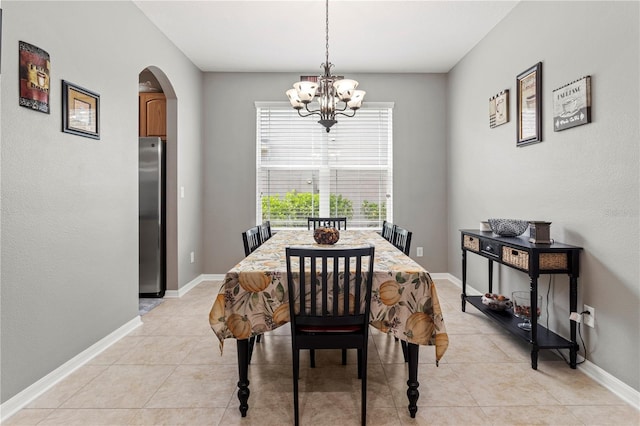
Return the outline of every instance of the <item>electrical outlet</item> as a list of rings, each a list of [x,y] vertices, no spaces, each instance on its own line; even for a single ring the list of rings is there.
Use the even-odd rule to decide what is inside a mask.
[[[585,325],[593,328],[595,325],[595,309],[592,307],[585,304],[583,308],[584,308],[583,311],[588,311],[588,313],[584,313],[582,316],[583,322]]]
[[[422,257],[423,255],[423,247],[417,247],[416,252],[416,256],[418,257]]]
[[[190,262],[193,263],[195,262],[195,254],[196,253],[192,252],[190,254]]]

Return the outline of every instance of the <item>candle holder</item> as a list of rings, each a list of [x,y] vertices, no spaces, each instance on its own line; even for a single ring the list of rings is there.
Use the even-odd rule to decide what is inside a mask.
[[[530,235],[529,242],[539,244],[552,244],[554,240],[550,238],[550,226],[551,222],[539,221],[530,221],[529,224],[530,231]]]

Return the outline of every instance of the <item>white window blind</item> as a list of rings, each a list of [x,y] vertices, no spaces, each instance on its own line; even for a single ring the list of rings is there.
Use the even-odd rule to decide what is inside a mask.
[[[392,221],[392,103],[378,103],[359,110],[354,118],[340,117],[329,133],[318,122],[316,116],[302,118],[286,103],[256,103],[257,113],[257,170],[256,223],[269,220],[273,228],[306,227],[308,216],[332,217],[347,216],[348,229],[373,227],[379,228],[384,220]]]

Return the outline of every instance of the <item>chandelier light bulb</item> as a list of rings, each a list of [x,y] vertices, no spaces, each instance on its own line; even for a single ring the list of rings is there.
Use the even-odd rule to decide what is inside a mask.
[[[299,97],[296,89],[294,88],[295,89],[290,89],[286,91],[286,95],[287,95],[292,106],[294,108],[298,110],[304,108],[304,104],[301,101]]]
[[[334,82],[333,85],[337,93],[338,98],[342,101],[348,102],[352,97],[355,90],[359,83],[355,80],[349,79],[341,79]]]
[[[360,90],[354,90],[353,96],[352,96],[350,102],[349,100],[347,104],[349,108],[355,111],[361,107],[366,91]]]
[[[307,81],[299,81],[293,85],[301,102],[306,103],[311,102],[314,98],[316,94],[319,85],[315,82]]]

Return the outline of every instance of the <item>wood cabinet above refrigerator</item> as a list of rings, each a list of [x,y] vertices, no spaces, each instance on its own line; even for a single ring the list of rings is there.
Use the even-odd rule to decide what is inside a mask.
[[[164,93],[139,93],[139,137],[160,137],[162,140],[166,140],[166,99]]]

